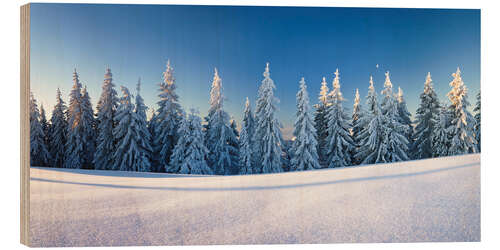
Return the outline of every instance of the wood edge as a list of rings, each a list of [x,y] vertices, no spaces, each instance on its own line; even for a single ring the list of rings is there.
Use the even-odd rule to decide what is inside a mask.
[[[30,185],[29,181],[30,177],[30,163],[29,126],[29,114],[28,110],[29,106],[30,80],[30,3],[20,6],[20,80],[20,115],[21,123],[20,132],[21,136],[20,147],[20,206],[20,242],[26,246],[30,246],[29,233],[30,189]]]

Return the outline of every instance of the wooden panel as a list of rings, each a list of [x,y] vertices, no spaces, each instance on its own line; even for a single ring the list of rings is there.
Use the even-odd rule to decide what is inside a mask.
[[[29,246],[29,217],[30,201],[29,197],[30,185],[29,180],[30,176],[29,165],[30,161],[29,134],[29,114],[28,110],[29,106],[30,76],[30,4],[21,6],[20,22],[21,20],[20,45],[20,81],[20,101],[21,137],[20,148],[21,155],[20,159],[21,165],[21,191],[20,196],[21,218],[21,243]]]

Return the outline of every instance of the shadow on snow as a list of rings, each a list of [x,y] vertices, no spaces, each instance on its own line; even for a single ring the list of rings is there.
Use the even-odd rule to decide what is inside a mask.
[[[123,185],[111,184],[91,183],[54,180],[34,177],[30,180],[35,181],[53,183],[70,184],[88,186],[125,189],[152,190],[184,191],[240,191],[263,190],[269,190],[286,189],[306,187],[312,187],[345,183],[349,183],[367,181],[374,181],[381,180],[402,178],[425,175],[470,167],[479,166],[480,162],[476,162],[467,164],[439,169],[422,171],[420,172],[396,174],[392,175],[376,176],[353,178],[330,181],[307,183],[291,184],[271,186],[259,186],[237,187],[213,187],[215,188],[207,187],[155,187],[141,186]],[[194,177],[191,175],[175,175],[170,178],[183,177]],[[195,177],[211,177],[209,176],[200,176],[193,176]],[[157,177],[165,177],[167,176],[161,175]],[[130,178],[135,176],[126,176]],[[74,171],[69,172],[74,174]],[[105,175],[108,176],[115,176],[113,175]]]
[[[61,172],[73,174],[79,174],[95,176],[112,177],[145,178],[173,178],[196,177],[210,177],[210,175],[191,175],[175,174],[167,173],[145,172],[123,171],[105,170],[83,169],[54,168],[42,167],[38,167],[32,166],[31,168]]]

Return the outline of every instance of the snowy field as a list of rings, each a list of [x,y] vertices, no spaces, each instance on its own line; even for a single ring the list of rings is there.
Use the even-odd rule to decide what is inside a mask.
[[[188,176],[165,174],[74,170],[43,168],[31,168],[30,238],[33,246],[187,245],[212,244],[328,243],[355,242],[480,241],[480,155],[472,155],[390,164],[383,164],[359,167],[249,176]]]

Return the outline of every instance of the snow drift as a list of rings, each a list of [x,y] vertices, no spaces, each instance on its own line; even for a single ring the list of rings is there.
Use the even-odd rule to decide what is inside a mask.
[[[32,246],[86,246],[241,244],[304,243],[381,242],[470,241],[480,241],[480,154],[469,155],[389,164],[380,164],[356,167],[270,174],[237,176],[202,176],[43,168],[31,168],[30,239]]]

